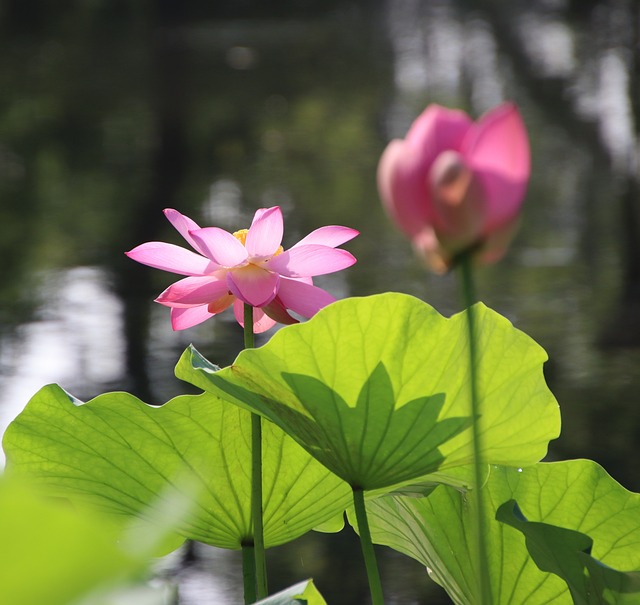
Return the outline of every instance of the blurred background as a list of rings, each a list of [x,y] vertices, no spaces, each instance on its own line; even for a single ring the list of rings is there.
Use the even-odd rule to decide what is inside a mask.
[[[317,282],[339,297],[395,290],[419,296],[447,316],[459,310],[455,277],[429,275],[382,212],[375,185],[376,162],[388,140],[403,136],[413,119],[432,101],[462,108],[476,116],[507,98],[519,104],[532,141],[533,169],[521,230],[506,260],[477,274],[480,297],[548,350],[547,379],[562,408],[563,433],[551,446],[549,460],[586,456],[599,462],[627,488],[640,492],[640,180],[638,167],[640,118],[640,6],[633,0],[191,0],[1,0],[0,17],[0,434],[41,386],[54,381],[83,400],[108,390],[126,389],[155,405],[190,389],[173,377],[173,365],[191,341],[216,364],[229,364],[242,346],[242,333],[230,314],[183,332],[171,332],[168,310],[151,302],[175,277],[129,261],[122,252],[150,239],[183,243],[161,211],[173,206],[202,224],[234,230],[247,226],[256,208],[280,204],[285,214],[285,247],[325,223],[359,228],[361,236],[346,246],[359,258],[355,267]],[[349,528],[337,536],[311,535],[268,552],[273,591],[311,576],[332,605],[367,603],[359,546]],[[179,580],[182,605],[225,605],[241,602],[240,561],[236,554],[199,546],[174,554],[163,571]],[[387,549],[379,549],[389,604],[450,603],[420,565]]]

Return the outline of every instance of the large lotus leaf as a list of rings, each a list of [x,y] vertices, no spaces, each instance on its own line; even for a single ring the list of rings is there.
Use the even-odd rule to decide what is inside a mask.
[[[505,502],[516,500],[528,519],[585,534],[593,541],[592,556],[603,564],[615,569],[640,569],[640,495],[627,491],[594,462],[585,460],[553,463],[540,463],[523,469],[494,466],[484,487],[490,575],[494,605],[510,605],[522,603],[529,605],[571,605],[572,599],[566,583],[557,576],[540,570],[527,550],[524,537],[519,531],[495,519],[496,512]],[[416,559],[428,568],[434,580],[441,584],[457,605],[473,605],[478,604],[474,530],[475,524],[474,500],[467,493],[441,484],[426,498],[386,495],[366,502],[374,542],[387,545]]]
[[[81,405],[58,386],[52,385],[40,390],[5,432],[4,443],[8,472],[35,478],[53,494],[67,498],[87,500],[118,515],[138,515],[160,492],[182,491],[184,483],[197,484],[197,496],[192,513],[179,529],[183,537],[226,548],[237,548],[251,536],[250,513],[250,413],[208,394],[178,397],[159,407],[148,406],[128,393],[108,393]],[[265,544],[271,546],[290,541],[339,514],[350,501],[349,487],[315,460],[275,425],[265,421],[263,425],[263,499]]]
[[[424,302],[403,294],[389,293],[370,297],[346,299],[326,307],[308,322],[283,328],[263,347],[243,351],[231,367],[219,370],[190,347],[181,358],[176,370],[180,378],[265,416],[283,428],[320,461],[353,486],[368,489],[385,487],[439,470],[472,462],[469,391],[469,360],[466,312],[447,319]],[[486,462],[519,465],[532,464],[544,456],[549,441],[559,434],[559,413],[557,403],[545,384],[541,367],[547,356],[543,349],[499,315],[479,303],[474,307],[478,345],[479,423]]]
[[[306,580],[258,602],[254,605],[326,605],[326,602],[319,592],[316,588],[312,580]]]
[[[537,566],[542,570],[556,574],[567,583],[574,605],[637,605],[640,601],[640,571],[622,572],[605,565],[591,556],[593,541],[589,536],[580,532],[544,523],[528,521],[522,514],[515,500],[511,500],[500,506],[496,515],[497,519],[521,531],[525,536],[527,549]]]
[[[27,483],[0,479],[0,603],[11,605],[68,605],[72,603],[99,603],[113,602],[108,597],[118,594],[149,565],[152,553],[138,543],[133,550],[126,535],[120,533],[115,541],[108,520],[94,511],[80,508],[71,509],[68,504],[46,499]],[[156,525],[143,541],[148,546],[155,541],[161,540],[164,532],[169,531],[181,512],[176,509],[171,519],[164,519],[161,525]]]

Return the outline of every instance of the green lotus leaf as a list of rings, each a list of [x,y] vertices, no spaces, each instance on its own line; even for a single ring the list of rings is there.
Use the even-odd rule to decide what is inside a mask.
[[[281,329],[264,347],[243,351],[232,366],[219,370],[192,348],[186,350],[176,368],[177,376],[273,421],[332,471],[353,486],[369,490],[382,488],[472,462],[468,337],[465,312],[448,319],[418,299],[397,292],[368,297],[347,299],[328,306],[307,322]],[[501,316],[479,303],[474,307],[478,345],[479,421],[485,461],[498,464],[530,465],[544,456],[549,441],[559,435],[559,413],[557,403],[545,384],[541,366],[547,358],[545,351]]]
[[[267,598],[259,601],[255,605],[326,605],[326,602],[314,585],[312,580],[306,580],[295,585]]]
[[[540,463],[522,469],[494,466],[484,487],[489,566],[493,604],[570,605],[573,601],[566,582],[553,573],[542,571],[529,553],[522,532],[494,518],[502,504],[516,500],[527,518],[539,523],[557,527],[551,530],[573,539],[579,531],[579,542],[567,544],[555,554],[565,558],[567,549],[573,552],[572,568],[588,569],[590,574],[606,566],[615,569],[640,569],[640,495],[627,491],[594,462],[585,459],[553,463]],[[367,509],[373,540],[407,554],[427,567],[432,578],[443,586],[457,605],[476,605],[478,601],[474,530],[475,524],[474,499],[466,492],[441,484],[427,498],[387,495],[367,500]],[[610,578],[603,586],[611,591],[622,590]],[[592,540],[591,557],[580,552],[586,545]],[[605,600],[601,603],[632,603],[626,600]],[[560,544],[550,542],[554,549]],[[505,509],[500,509],[505,520]]]
[[[161,524],[146,527],[144,539],[134,545],[129,534],[131,527],[125,527],[115,536],[108,518],[82,507],[71,508],[68,504],[46,498],[27,482],[0,478],[0,603],[15,605],[31,605],[43,603],[50,605],[68,605],[72,603],[105,603],[111,595],[120,594],[148,568],[153,553],[148,547],[163,539],[163,534],[171,529],[181,514],[181,502],[173,500],[177,507],[170,519],[153,514]],[[133,533],[141,537],[139,526]]]
[[[633,605],[640,602],[640,571],[622,572],[605,565],[591,556],[593,541],[589,536],[580,532],[544,523],[528,521],[523,515],[515,500],[510,500],[499,507],[496,515],[496,519],[513,527],[524,534],[528,551],[536,564],[541,570],[553,573],[565,580],[575,605],[619,605],[626,604]]]
[[[434,489],[440,485],[446,485],[462,492],[468,491],[472,486],[474,482],[474,468],[470,465],[466,465],[448,469],[444,471],[432,473],[419,478],[418,480],[405,482],[394,486],[391,490],[387,489],[373,490],[367,492],[367,497],[374,497],[379,495],[390,494],[418,497],[428,496]],[[488,477],[490,470],[490,466],[486,464],[486,472],[483,474]]]
[[[148,406],[128,393],[107,393],[81,405],[55,384],[40,390],[8,428],[3,441],[9,473],[33,478],[51,494],[73,500],[87,501],[120,518],[141,514],[159,494],[184,491],[184,484],[196,485],[192,512],[178,528],[180,536],[225,548],[238,548],[251,536],[250,513],[250,413],[208,394],[178,397],[159,407]],[[265,545],[272,546],[285,543],[330,520],[343,511],[350,501],[350,488],[315,460],[271,422],[263,422],[263,496]]]

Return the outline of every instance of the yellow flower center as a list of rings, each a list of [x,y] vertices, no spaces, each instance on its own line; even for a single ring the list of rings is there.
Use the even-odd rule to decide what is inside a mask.
[[[246,245],[246,238],[248,233],[248,229],[242,229],[233,233],[233,236],[237,239],[244,245]]]
[[[242,229],[231,234],[237,239],[244,245],[246,246],[246,239],[249,229]],[[276,251],[273,255],[275,257],[283,252],[283,247],[279,246]]]

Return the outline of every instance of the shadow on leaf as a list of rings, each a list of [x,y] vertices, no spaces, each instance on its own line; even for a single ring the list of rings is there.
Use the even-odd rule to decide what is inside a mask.
[[[640,571],[622,572],[607,566],[591,556],[593,541],[591,537],[578,531],[539,522],[527,521],[516,501],[512,499],[502,504],[496,512],[496,519],[520,531],[525,537],[527,550],[540,570],[552,573],[560,577],[567,583],[574,603],[582,605],[597,605],[602,604],[619,605],[637,603],[640,596]]]
[[[331,387],[313,376],[284,372],[280,375],[289,388],[270,389],[263,384],[256,384],[237,373],[233,374],[251,388],[229,383],[214,374],[210,374],[213,383],[223,392],[232,396],[233,401],[265,416],[282,428],[330,470],[354,487],[368,490],[386,487],[434,472],[443,464],[444,458],[438,447],[470,426],[470,417],[457,417],[437,420],[446,400],[443,393],[416,398],[398,407],[391,380],[384,364],[379,362],[362,386],[355,405],[350,405]]]

